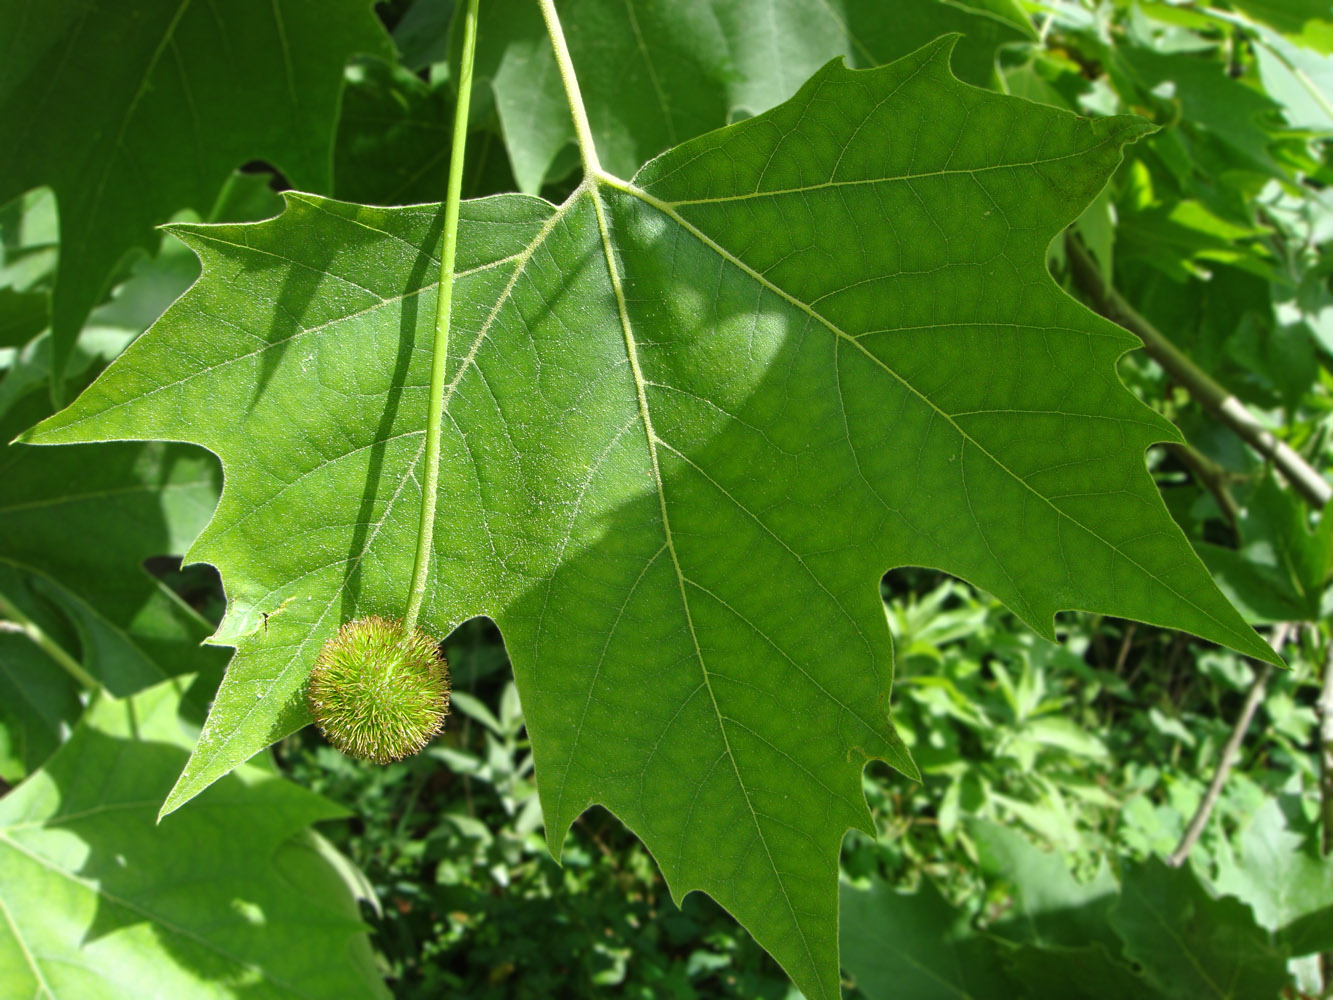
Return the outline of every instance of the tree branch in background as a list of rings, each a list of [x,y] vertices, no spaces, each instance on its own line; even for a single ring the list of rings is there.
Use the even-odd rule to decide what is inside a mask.
[[[1146,352],[1200,403],[1273,464],[1304,499],[1317,509],[1325,506],[1333,496],[1333,487],[1297,453],[1263,426],[1244,404],[1200,368],[1147,319],[1140,314],[1108,283],[1082,243],[1071,235],[1066,239],[1067,253],[1074,282],[1098,312],[1132,332],[1143,341]]]
[[[1333,641],[1329,641],[1325,661],[1322,691],[1316,707],[1320,723],[1321,808],[1322,851],[1325,856],[1333,853]]]
[[[1228,485],[1229,473],[1223,466],[1204,455],[1186,442],[1174,442],[1166,445],[1167,449],[1189,468],[1198,481],[1212,494],[1218,505],[1221,512],[1233,530],[1237,527],[1239,509],[1235,499],[1231,496]]]
[[[1184,863],[1208,821],[1235,760],[1240,745],[1265,692],[1267,681],[1273,669],[1271,663],[1258,664],[1259,669],[1237,720],[1219,758],[1217,769],[1207,790],[1177,847],[1165,861],[1169,866],[1178,867]],[[1279,655],[1294,627],[1288,623],[1281,623],[1274,627],[1269,644]]]

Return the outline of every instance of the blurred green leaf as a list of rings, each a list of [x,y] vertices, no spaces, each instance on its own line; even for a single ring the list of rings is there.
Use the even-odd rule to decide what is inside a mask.
[[[839,940],[843,965],[866,1000],[932,1000],[945,996],[968,1000],[1011,1000],[1020,993],[1020,985],[1006,976],[994,941],[973,929],[967,914],[951,906],[926,878],[914,893],[902,893],[876,879],[867,891],[842,886]]]
[[[1215,898],[1187,865],[1173,869],[1157,859],[1127,865],[1122,876],[1121,895],[1110,914],[1110,922],[1124,942],[1125,957],[1141,964],[1147,977],[1168,997],[1189,1000],[1212,998],[1231,1000],[1278,996],[1287,979],[1285,953],[1256,921],[1253,909],[1233,897]]]

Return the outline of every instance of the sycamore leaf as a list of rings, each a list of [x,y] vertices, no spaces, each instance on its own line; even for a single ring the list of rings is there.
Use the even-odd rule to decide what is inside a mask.
[[[784,106],[666,152],[627,182],[597,171],[561,206],[513,194],[464,205],[434,555],[422,622],[442,636],[471,616],[490,615],[503,631],[525,709],[550,845],[558,855],[570,822],[594,801],[616,812],[652,849],[676,898],[702,888],[731,910],[813,999],[837,997],[837,853],[846,828],[873,829],[859,780],[868,757],[915,771],[887,715],[893,663],[878,584],[885,569],[909,564],[939,567],[991,591],[1050,639],[1057,610],[1080,608],[1186,629],[1261,658],[1273,655],[1222,597],[1166,511],[1144,466],[1144,448],[1175,432],[1120,385],[1114,362],[1135,340],[1064,295],[1045,270],[1047,245],[1098,191],[1145,124],[1134,118],[1089,119],[962,85],[949,73],[947,38],[880,70],[825,66]],[[147,437],[192,440],[222,457],[226,484],[216,515],[189,554],[221,568],[230,606],[215,640],[238,648],[194,755],[163,810],[171,811],[267,744],[309,722],[303,691],[316,650],[345,621],[364,614],[401,615],[415,546],[441,211],[433,205],[379,210],[293,193],[283,216],[261,224],[178,228],[204,261],[201,281],[69,408],[27,435],[36,444]]]
[[[59,207],[61,261],[52,304],[56,374],[59,379],[78,331],[103,292],[120,258],[132,248],[154,249],[158,238],[151,228],[187,206],[206,213],[233,167],[258,158],[277,165],[295,185],[330,190],[331,145],[346,61],[353,53],[389,54],[389,42],[365,0],[233,0],[221,5],[180,0],[141,0],[128,18],[122,5],[72,0],[0,0],[0,33],[5,49],[0,91],[0,204],[41,185],[53,187]]]
[[[725,0],[566,0],[559,4],[602,164],[615,173],[626,174],[669,147],[788,100],[811,74],[829,60],[843,55],[852,66],[870,67],[889,62],[950,31],[963,34],[952,59],[955,73],[966,82],[984,86],[994,78],[997,47],[1033,36],[1029,21],[1012,0],[893,0],[823,0],[755,0],[742,4]],[[576,142],[560,78],[537,4],[528,0],[489,0],[481,9],[477,59],[477,75],[491,79],[507,148],[521,190],[532,192],[574,167],[577,158],[559,156]]]
[[[255,766],[247,766],[210,789],[199,810],[154,824],[154,807],[185,756],[185,740],[177,714],[182,683],[177,680],[119,702],[103,696],[49,764],[0,801],[0,979],[7,995],[62,1000],[141,998],[146,996],[347,1000],[386,997],[352,893],[336,863],[322,856],[308,824],[342,814],[337,805]]]

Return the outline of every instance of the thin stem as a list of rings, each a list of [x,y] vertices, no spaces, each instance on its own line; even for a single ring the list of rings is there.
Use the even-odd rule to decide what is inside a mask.
[[[554,0],[538,0],[550,36],[557,63],[567,96],[586,177],[594,178],[603,175],[572,59],[555,6]]]
[[[1178,867],[1184,863],[1211,816],[1234,762],[1241,743],[1265,692],[1267,682],[1273,670],[1273,664],[1263,663],[1260,667],[1243,706],[1220,756],[1215,774],[1206,792],[1177,847],[1166,860],[1167,865]],[[1270,645],[1279,654],[1293,628],[1289,623],[1281,623],[1276,626],[1270,638]]]
[[[1326,857],[1333,853],[1333,637],[1327,642],[1321,693],[1316,705],[1316,709],[1320,724],[1319,737],[1320,741],[1322,848],[1322,854]]]
[[[426,592],[432,550],[440,470],[445,376],[447,367],[453,285],[461,194],[474,64],[479,0],[469,0],[464,23],[464,35],[446,202],[426,436],[421,515],[411,587],[403,623],[404,634],[410,635],[416,627]]]
[[[1066,242],[1072,275],[1076,284],[1097,311],[1137,335],[1144,344],[1145,351],[1200,403],[1263,456],[1269,459],[1305,500],[1316,508],[1323,508],[1333,496],[1333,487],[1295,451],[1265,428],[1243,403],[1199,367],[1148,320],[1135,310],[1105,279],[1081,242],[1071,236]]]
[[[1235,531],[1239,515],[1239,509],[1227,486],[1228,472],[1223,466],[1204,455],[1186,442],[1177,442],[1166,445],[1168,449],[1184,463],[1195,477],[1210,491],[1231,528]]]
[[[52,639],[50,635],[22,611],[0,595],[0,618],[14,626],[15,630],[27,637],[68,673],[83,687],[93,693],[101,688],[99,681],[85,670],[83,665]]]

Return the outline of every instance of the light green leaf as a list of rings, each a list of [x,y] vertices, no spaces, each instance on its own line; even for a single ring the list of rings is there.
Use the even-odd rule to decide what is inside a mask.
[[[1090,881],[1080,882],[1075,878],[1066,859],[1058,853],[1042,851],[1017,832],[988,823],[977,822],[968,829],[977,845],[980,868],[987,878],[997,880],[1011,888],[1014,900],[1013,913],[993,926],[993,931],[1020,942],[1043,946],[1083,947],[1093,943],[1103,945],[1111,956],[1119,954],[1119,943],[1107,926],[1107,913],[1113,902],[1117,884],[1104,864]]]
[[[1258,810],[1240,837],[1240,858],[1223,855],[1215,883],[1217,890],[1234,895],[1253,908],[1258,922],[1271,931],[1282,931],[1278,940],[1295,956],[1333,948],[1333,870],[1306,842],[1306,838],[1290,829],[1279,802],[1270,799]]]
[[[436,545],[422,622],[442,636],[471,616],[490,615],[502,629],[520,688],[551,847],[559,854],[569,823],[591,803],[604,803],[648,843],[675,894],[707,890],[742,921],[812,999],[837,996],[837,850],[848,826],[872,830],[859,773],[871,756],[915,772],[887,716],[893,663],[878,582],[890,566],[937,566],[989,590],[1050,639],[1055,611],[1075,607],[1183,628],[1265,659],[1273,655],[1226,603],[1168,515],[1143,465],[1144,448],[1175,433],[1120,386],[1113,364],[1135,341],[1061,293],[1044,268],[1047,244],[1100,188],[1144,123],[1126,118],[1093,121],[958,84],[942,41],[879,71],[826,66],[786,105],[658,157],[629,182],[598,173],[559,207],[517,195],[467,203],[462,222]],[[125,438],[189,439],[221,455],[227,484],[216,515],[189,555],[220,566],[231,603],[216,639],[238,650],[192,760],[164,808],[170,812],[268,743],[309,722],[303,691],[316,650],[345,620],[371,613],[401,615],[414,547],[441,211],[432,206],[377,210],[293,194],[282,217],[258,225],[179,228],[205,261],[202,280],[71,407],[28,435],[38,444]]]
[[[366,0],[232,0],[222,5],[181,0],[143,0],[129,17],[122,5],[68,0],[0,0],[0,32],[6,51],[0,83],[0,204],[43,184],[53,188],[59,207],[61,261],[52,304],[57,376],[63,371],[74,339],[124,254],[136,246],[152,250],[159,240],[152,228],[187,206],[206,213],[231,170],[250,159],[264,159],[278,166],[293,183],[316,190],[330,190],[331,144],[345,64],[352,53],[389,54],[389,42]]]
[[[155,826],[156,803],[172,780],[189,746],[177,716],[181,683],[167,682],[127,701],[102,698],[48,765],[0,801],[0,980],[7,996],[78,1000],[230,998],[387,998],[343,874],[319,853],[308,824],[342,814],[335,805],[262,769],[245,766],[208,791],[199,808]]]
[[[741,5],[729,0],[565,0],[559,4],[602,163],[612,172],[628,176],[643,162],[671,146],[769,108],[791,97],[805,80],[829,60],[843,55],[851,66],[870,67],[891,62],[946,33],[963,33],[952,62],[956,74],[967,82],[985,86],[994,76],[997,47],[1033,35],[1025,16],[1011,0],[951,3],[940,0],[759,0]],[[481,7],[477,75],[491,80],[513,170],[521,190],[534,193],[576,162],[559,154],[575,140],[559,76],[536,3],[526,0],[490,0]]]

